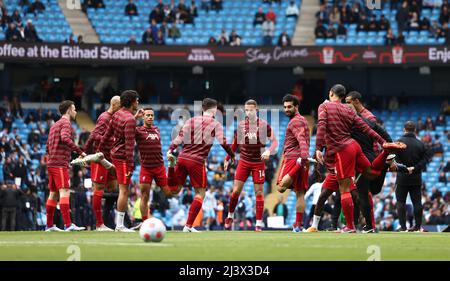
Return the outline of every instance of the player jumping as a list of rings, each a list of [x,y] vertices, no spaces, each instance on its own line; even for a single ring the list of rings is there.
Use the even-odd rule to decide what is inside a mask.
[[[284,193],[289,188],[293,188],[296,194],[297,199],[296,206],[296,219],[293,228],[293,232],[300,232],[302,227],[302,219],[305,208],[304,195],[308,188],[309,154],[310,132],[307,121],[299,112],[299,102],[298,98],[292,95],[288,94],[283,99],[284,114],[291,119],[290,120],[286,130],[283,154],[284,158],[280,170],[277,182],[279,192]]]
[[[235,134],[232,146],[233,151],[237,150],[238,145],[240,145],[240,159],[235,173],[233,190],[230,199],[228,216],[225,220],[225,229],[230,229],[234,218],[234,212],[244,185],[250,174],[252,175],[256,199],[256,224],[255,231],[262,231],[262,220],[264,208],[264,192],[265,172],[265,163],[269,158],[272,152],[278,147],[278,143],[269,124],[264,120],[259,118],[257,114],[258,110],[257,102],[253,100],[249,100],[244,104],[246,118],[239,123]],[[224,170],[227,170],[230,156],[227,156],[224,162]],[[271,146],[262,153],[266,146],[269,138],[271,142]]]
[[[46,145],[46,149],[48,156],[48,162],[47,166],[48,174],[48,183],[50,192],[46,203],[47,221],[46,232],[57,231],[63,231],[54,225],[54,215],[58,199],[61,213],[65,227],[65,231],[77,231],[84,230],[86,227],[79,227],[72,223],[70,212],[70,206],[69,163],[72,151],[76,152],[81,157],[87,156],[74,142],[74,131],[71,125],[71,121],[76,119],[77,112],[73,101],[65,100],[59,104],[59,111],[62,117],[51,127]]]
[[[168,175],[169,187],[173,193],[177,193],[182,187],[185,182],[188,175],[195,190],[195,197],[189,209],[188,218],[185,226],[182,232],[200,232],[192,226],[202,206],[207,184],[205,162],[215,139],[217,139],[222,147],[223,147],[234,162],[234,153],[226,142],[222,125],[214,118],[216,114],[218,104],[215,99],[205,98],[202,103],[203,115],[192,118],[186,121],[178,136],[172,142],[167,153],[167,158],[170,162]],[[175,167],[174,166],[175,158],[172,153],[180,144],[184,144]]]

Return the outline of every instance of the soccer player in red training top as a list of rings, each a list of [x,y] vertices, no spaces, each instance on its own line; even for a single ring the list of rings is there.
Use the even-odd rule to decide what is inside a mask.
[[[229,209],[228,216],[225,220],[225,229],[230,229],[234,218],[234,212],[244,185],[250,173],[253,179],[256,199],[256,224],[255,231],[262,231],[262,220],[264,208],[264,195],[265,169],[265,165],[264,161],[268,160],[271,154],[278,146],[277,140],[273,134],[272,129],[268,123],[257,116],[258,109],[256,100],[249,100],[244,104],[245,110],[246,118],[239,123],[237,129],[232,146],[233,151],[237,150],[238,145],[240,145],[240,159],[235,174],[233,191],[230,197]],[[227,156],[224,163],[224,169],[227,170],[228,166],[229,156]],[[269,138],[271,141],[271,145],[266,151],[265,148]]]
[[[136,122],[134,114],[137,110],[139,102],[139,96],[137,92],[132,90],[125,90],[120,97],[121,109],[114,113],[107,131],[103,137],[97,150],[100,151],[109,141],[113,140],[111,152],[111,157],[116,170],[119,187],[119,194],[117,204],[116,226],[115,230],[121,232],[134,232],[134,230],[129,229],[124,226],[124,218],[127,207],[129,192],[129,187],[134,166],[134,153],[136,130]]]
[[[109,190],[115,190],[117,185],[117,177],[99,163],[91,162],[90,166],[91,170],[91,176],[94,188],[93,194],[92,205],[96,219],[96,231],[113,231],[113,230],[104,225],[102,210],[102,199],[105,187]],[[98,118],[96,125],[85,145],[85,151],[88,153],[93,153],[98,146],[103,136],[106,132],[113,115],[116,112],[120,109],[120,96],[114,96],[111,100],[109,109],[101,114]],[[100,150],[108,161],[112,161],[110,152],[112,145],[113,139],[111,138],[106,140],[103,147],[100,147]]]
[[[161,188],[167,197],[172,197],[171,193],[167,185],[167,176],[162,154],[160,131],[159,128],[153,125],[155,115],[152,108],[145,108],[138,111],[138,117],[144,117],[144,125],[136,127],[136,140],[140,157],[141,170],[140,171],[140,186],[141,194],[140,209],[142,216],[142,222],[149,218],[149,210],[148,206],[150,190],[153,179],[155,179],[156,185]],[[140,224],[134,228],[138,229],[141,224]]]
[[[308,188],[308,182],[309,162],[308,160],[309,154],[310,132],[307,121],[299,112],[299,102],[298,97],[288,94],[283,99],[284,114],[291,119],[286,130],[283,154],[284,158],[278,177],[277,182],[279,192],[284,193],[289,188],[293,188],[296,194],[297,199],[296,206],[296,220],[293,229],[294,233],[302,231],[302,220],[305,207],[304,196]]]
[[[188,175],[196,193],[194,200],[191,205],[188,214],[188,218],[185,226],[182,232],[200,232],[192,226],[202,206],[207,184],[205,162],[215,139],[219,141],[220,145],[225,149],[233,163],[235,155],[228,144],[227,144],[222,125],[218,121],[214,119],[217,111],[217,101],[209,98],[205,98],[202,103],[203,115],[192,118],[186,121],[178,136],[172,142],[167,153],[167,158],[170,162],[168,175],[169,187],[174,193],[179,191],[184,183]],[[174,158],[172,151],[182,144],[184,144],[175,167],[174,166]]]
[[[63,231],[54,225],[54,213],[57,205],[58,195],[59,201],[60,209],[65,227],[65,231],[77,231],[84,230],[84,227],[79,227],[71,222],[70,208],[69,163],[72,151],[76,152],[82,157],[86,156],[82,149],[75,145],[74,141],[74,131],[71,125],[71,120],[75,120],[77,114],[75,106],[73,101],[65,100],[59,106],[59,111],[62,116],[50,129],[48,139],[46,144],[46,148],[48,156],[48,183],[50,192],[46,203],[47,221],[46,231]]]
[[[341,196],[341,202],[343,211],[346,221],[346,227],[341,231],[353,233],[356,232],[354,224],[354,207],[352,198],[350,192],[350,187],[354,182],[355,172],[358,171],[368,178],[373,179],[380,175],[381,171],[384,167],[388,153],[387,149],[404,149],[406,145],[399,143],[386,143],[385,140],[374,131],[351,109],[340,101],[346,97],[346,91],[344,86],[337,84],[329,90],[329,102],[322,103],[319,107],[318,112],[319,116],[318,119],[316,141],[316,158],[319,163],[323,165],[324,161],[322,150],[326,147],[327,167],[335,167],[336,177],[331,178],[332,174],[328,174],[324,184],[331,185],[338,183]],[[371,163],[364,154],[361,148],[357,142],[351,138],[351,133],[353,128],[360,130],[382,146],[385,150]]]

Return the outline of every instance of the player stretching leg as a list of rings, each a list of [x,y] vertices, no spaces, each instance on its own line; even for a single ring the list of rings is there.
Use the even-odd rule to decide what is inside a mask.
[[[57,204],[59,198],[60,209],[65,227],[65,231],[77,231],[84,230],[86,227],[79,227],[72,223],[70,213],[69,168],[69,161],[73,150],[82,157],[86,156],[82,149],[75,145],[74,141],[74,131],[71,125],[71,121],[75,119],[77,114],[75,106],[73,101],[65,100],[59,106],[59,111],[62,116],[50,129],[49,136],[46,144],[46,148],[49,159],[47,167],[48,171],[48,183],[50,192],[46,203],[47,221],[46,231],[63,231],[54,225],[54,214]]]
[[[230,199],[228,216],[225,220],[225,229],[230,229],[234,218],[234,212],[244,185],[250,174],[252,174],[256,199],[256,224],[255,231],[262,231],[262,220],[264,208],[265,161],[269,159],[270,154],[278,147],[277,141],[269,124],[264,120],[258,118],[257,113],[258,111],[257,102],[253,100],[249,100],[244,104],[245,110],[246,118],[238,124],[232,147],[233,152],[237,150],[238,145],[240,145],[240,152],[241,158],[239,161],[235,174],[233,190]],[[224,170],[228,170],[229,156],[227,156],[224,162]],[[268,149],[264,151],[269,138],[271,141],[271,145]]]
[[[113,174],[111,170],[107,170],[101,163],[91,162],[90,164],[91,172],[91,176],[93,183],[94,190],[93,193],[92,206],[96,220],[96,231],[113,231],[113,230],[104,225],[102,207],[102,200],[105,187],[109,190],[114,190],[117,185],[117,177]],[[94,129],[91,133],[85,147],[85,151],[89,153],[93,152],[100,142],[108,127],[114,113],[120,109],[120,96],[114,96],[111,100],[109,109],[101,114],[98,118]],[[103,154],[105,159],[112,162],[110,151],[112,144],[112,139],[110,138],[105,142],[103,147],[100,147],[100,150]]]
[[[325,102],[320,105],[318,112],[319,116],[318,120],[316,142],[316,157],[320,164],[324,164],[324,159],[322,151],[326,146],[327,150],[327,161],[331,161],[330,165],[335,167],[336,171],[336,178],[338,182],[341,196],[341,202],[347,225],[341,232],[355,232],[355,227],[353,222],[354,216],[353,212],[354,208],[353,201],[350,192],[350,187],[355,176],[355,171],[361,172],[364,176],[370,179],[374,179],[379,176],[389,154],[387,150],[398,149],[404,149],[406,145],[398,143],[388,143],[368,126],[356,113],[340,101],[346,96],[346,91],[344,86],[337,84],[330,89],[329,94],[329,102]],[[351,133],[354,128],[364,133],[377,142],[385,149],[371,164],[367,158],[363,153],[359,144],[351,138]]]
[[[292,230],[299,233],[302,229],[302,221],[305,208],[304,195],[308,188],[308,182],[309,162],[308,158],[309,154],[310,132],[307,121],[299,112],[299,100],[294,95],[286,95],[283,99],[284,114],[291,119],[286,129],[283,155],[284,157],[277,181],[278,191],[282,193],[287,189],[292,187],[296,194],[297,199],[296,206],[296,220]],[[299,163],[297,166],[297,159],[300,159]]]
[[[167,176],[162,154],[160,132],[159,128],[153,125],[155,115],[152,108],[144,108],[138,112],[137,117],[143,117],[144,121],[144,125],[136,128],[136,140],[140,157],[140,162],[141,166],[140,173],[140,183],[139,185],[141,193],[140,209],[142,216],[142,222],[149,218],[149,205],[148,207],[151,184],[154,178],[157,186],[161,188],[167,197],[172,197],[171,193],[167,185]],[[142,223],[133,228],[134,229],[139,229]]]
[[[168,179],[170,191],[177,194],[185,182],[188,175],[195,190],[195,197],[189,209],[187,222],[182,232],[200,232],[192,226],[197,215],[202,207],[207,182],[206,175],[205,162],[215,139],[217,139],[221,145],[230,156],[234,163],[234,153],[226,142],[222,126],[218,121],[214,119],[217,111],[217,101],[209,98],[205,98],[202,103],[203,115],[192,118],[186,121],[178,136],[173,141],[167,153],[167,159],[173,163],[169,165]],[[174,159],[172,151],[182,144],[184,144],[175,167],[173,167]]]
[[[111,157],[117,173],[117,178],[119,186],[119,194],[117,204],[116,224],[115,231],[124,232],[135,232],[124,226],[124,220],[129,194],[129,186],[134,166],[134,151],[136,131],[136,122],[134,113],[138,110],[139,96],[136,91],[126,90],[120,96],[121,109],[114,113],[112,117],[106,133],[102,138],[98,147],[97,151],[104,147],[108,142],[112,141]]]

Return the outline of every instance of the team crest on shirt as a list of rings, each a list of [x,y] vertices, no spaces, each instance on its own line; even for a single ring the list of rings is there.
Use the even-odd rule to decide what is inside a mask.
[[[103,176],[100,176],[100,180],[103,180]]]
[[[146,176],[144,176],[143,175],[142,180],[145,181]]]
[[[159,140],[159,138],[158,134],[155,134],[149,133],[146,139],[147,141],[148,139],[155,140]]]

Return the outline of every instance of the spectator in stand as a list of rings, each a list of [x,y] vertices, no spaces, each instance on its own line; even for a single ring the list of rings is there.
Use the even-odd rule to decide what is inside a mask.
[[[130,36],[130,37],[126,44],[129,45],[137,45],[136,37],[134,35]]]
[[[402,46],[405,45],[405,39],[403,33],[403,31],[399,31],[399,34],[396,41],[396,45]]]
[[[39,37],[35,28],[32,22],[32,20],[28,20],[24,31],[25,37],[25,41],[28,42],[42,42],[42,41]]]
[[[390,24],[388,20],[386,19],[385,15],[381,15],[380,20],[378,23],[378,30],[382,31],[386,31],[390,28]]]
[[[351,12],[350,12],[346,9],[345,8],[341,8],[340,13],[341,17],[341,21],[345,24],[348,24],[353,23],[354,20],[353,19]]]
[[[327,31],[323,24],[323,22],[319,20],[318,23],[318,24],[315,29],[315,34],[316,38],[325,39],[327,35]]]
[[[22,26],[22,19],[20,14],[18,10],[14,10],[14,11],[11,17],[10,16],[10,21],[14,23],[18,26]]]
[[[128,0],[128,4],[125,7],[125,15],[130,16],[130,19],[133,16],[138,16],[138,9],[136,5],[134,4],[133,0]]]
[[[361,15],[357,26],[357,32],[364,31],[364,32],[369,30],[369,24],[367,20],[365,15]]]
[[[188,10],[184,0],[179,0],[179,3],[177,7],[181,12],[187,12],[187,10]]]
[[[448,23],[444,23],[442,28],[445,40],[445,45],[450,45],[450,30],[448,26]]]
[[[154,43],[154,41],[152,31],[150,28],[147,28],[145,32],[143,33],[142,38],[142,44],[147,45],[153,45]]]
[[[290,1],[290,3],[288,7],[286,9],[286,17],[293,17],[297,18],[299,15],[299,9],[295,2],[296,1]]]
[[[158,35],[159,28],[158,27],[157,23],[155,19],[153,19],[151,23],[150,28],[152,32],[153,37],[153,41],[156,42]]]
[[[425,31],[430,29],[430,22],[428,18],[426,17],[423,18],[423,19],[419,21],[419,26],[420,30],[424,30]]]
[[[170,118],[170,115],[169,110],[165,107],[167,106],[162,105],[159,111],[158,112],[158,119],[159,121],[164,120],[168,120],[169,122]]]
[[[425,130],[433,131],[435,130],[435,126],[433,121],[431,117],[432,116],[428,116],[426,119],[425,124]]]
[[[222,0],[211,0],[211,9],[216,11],[217,13],[221,11],[223,9],[223,5]]]
[[[389,29],[385,37],[385,45],[388,46],[394,46],[396,42],[396,39],[393,33],[392,29]]]
[[[442,26],[444,23],[448,23],[450,19],[450,15],[449,10],[447,6],[444,6],[442,9],[442,10],[439,17],[439,22]]]
[[[424,124],[422,119],[420,116],[417,121],[416,127],[418,132],[423,131],[421,130],[425,130],[425,124]]]
[[[345,38],[346,38],[347,34],[347,30],[343,23],[341,22],[338,26],[337,33],[338,37]]]
[[[167,25],[167,22],[165,21],[164,20],[160,26],[159,31],[161,31],[162,34],[164,39],[168,36],[168,33],[169,29]]]
[[[8,41],[17,42],[24,41],[24,39],[14,23],[10,23],[6,31],[5,32],[5,37],[6,41]]]
[[[80,45],[84,44],[84,40],[82,35],[79,35],[77,38],[77,44]]]
[[[399,32],[401,32],[405,29],[406,29],[409,17],[409,9],[408,2],[406,1],[404,1],[401,6],[397,11],[396,16],[396,22],[397,20],[398,28]]]
[[[198,11],[195,0],[192,0],[191,2],[191,6],[190,6],[188,11],[191,16],[191,17],[196,18],[194,17],[198,17]]]
[[[164,13],[158,8],[160,7],[156,7],[150,12],[149,17],[149,23],[151,24],[154,19],[157,23],[161,23],[165,18],[165,16]]]
[[[439,114],[437,118],[436,117],[435,125],[438,126],[445,126],[446,124],[446,118],[444,114]]]
[[[70,34],[68,39],[65,40],[65,44],[74,45],[76,45],[76,40],[75,42],[74,35],[72,34]]]
[[[155,44],[161,46],[161,45],[165,45],[165,39],[161,30],[158,30],[157,34],[157,38],[156,39]]]
[[[230,46],[240,46],[241,44],[241,37],[237,34],[235,30],[233,29],[229,37]]]
[[[369,21],[368,27],[368,31],[378,31],[379,29],[379,25],[375,15],[373,15],[370,22]]]
[[[201,7],[199,7],[203,10],[204,10],[208,13],[211,8],[211,1],[209,0],[201,0]]]
[[[354,22],[359,22],[361,16],[366,14],[364,12],[364,11],[361,7],[360,3],[356,1],[354,1],[351,10],[351,12],[353,19]]]
[[[36,16],[36,13],[40,13],[44,12],[46,8],[44,4],[39,0],[35,0],[35,2],[30,5],[28,9],[27,13],[34,13]]]
[[[292,45],[291,43],[291,39],[285,30],[282,34],[280,34],[277,45],[281,47],[287,47]]]
[[[254,17],[253,26],[255,27],[256,25],[263,24],[263,23],[265,20],[265,15],[263,11],[263,9],[261,6],[256,13]]]
[[[275,26],[274,22],[267,17],[262,26],[263,34],[263,38],[264,46],[271,46],[272,44],[272,42],[273,34],[275,30]]]
[[[276,21],[276,15],[271,7],[268,12],[267,12],[265,16],[266,16],[266,21],[267,19],[272,21],[275,25]]]
[[[12,172],[15,179],[20,178],[20,186],[18,183],[18,187],[21,188],[25,188],[27,185],[28,171],[25,163],[25,159],[23,155],[21,155],[20,154],[18,163],[15,166],[13,171]]]
[[[330,25],[327,31],[327,38],[334,39],[336,39],[337,35],[337,31],[334,27],[333,25]]]
[[[341,21],[341,17],[338,6],[334,6],[330,14],[329,15],[329,25],[337,24]]]
[[[328,24],[329,18],[328,13],[326,9],[326,7],[324,4],[320,6],[320,10],[316,13],[316,16],[317,20],[318,20],[325,24]]]
[[[85,0],[82,6],[83,11],[86,11],[88,7],[89,8],[96,8],[94,9],[101,8],[105,8],[105,6],[103,2],[103,0]]]
[[[216,41],[215,37],[211,36],[208,41],[208,46],[216,46],[217,44],[217,39]]]
[[[448,181],[445,173],[443,172],[442,171],[439,175],[438,181],[441,183],[445,183],[443,184],[447,185]]]
[[[177,26],[176,22],[174,22],[171,27],[169,31],[169,37],[174,39],[175,40],[181,37],[181,32],[179,28]]]
[[[409,30],[413,30],[415,31],[420,29],[418,14],[416,12],[412,12],[409,20],[408,25]]]
[[[227,34],[226,34],[225,30],[222,30],[221,34],[219,36],[218,46],[222,47],[223,46],[227,46],[229,45],[228,38]]]

